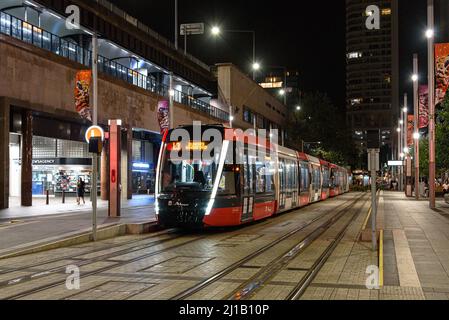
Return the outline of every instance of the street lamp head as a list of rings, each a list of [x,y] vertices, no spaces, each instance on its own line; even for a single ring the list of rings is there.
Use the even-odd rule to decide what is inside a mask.
[[[400,157],[403,158],[405,157],[405,154],[404,153],[400,153]]]
[[[400,133],[401,132],[401,128],[397,128],[397,132]]]
[[[229,119],[231,122],[234,121],[234,117],[232,116],[230,116]]]
[[[429,29],[427,30],[426,31],[426,38],[430,39],[434,37],[434,31],[433,29]]]
[[[297,106],[296,109],[298,111],[302,110],[301,109],[301,106]]]
[[[221,31],[219,27],[217,26],[213,26],[211,30],[212,35],[217,36],[221,33]]]
[[[413,74],[411,78],[413,82],[417,82],[419,78],[417,74]]]
[[[404,154],[408,154],[410,150],[409,149],[408,147],[404,147],[403,152],[404,150]]]
[[[401,120],[399,121],[400,125],[403,125],[405,123],[403,122],[405,121]]]
[[[279,94],[282,96],[283,96],[287,93],[286,92],[284,89],[280,89],[282,90],[279,90]]]
[[[413,134],[414,141],[415,140],[419,140],[421,136],[420,133],[417,132]]]
[[[403,110],[404,113],[407,113],[408,112],[408,108],[406,107],[404,107]]]
[[[256,71],[260,70],[261,67],[260,63],[256,62],[254,62],[252,66],[253,70]]]

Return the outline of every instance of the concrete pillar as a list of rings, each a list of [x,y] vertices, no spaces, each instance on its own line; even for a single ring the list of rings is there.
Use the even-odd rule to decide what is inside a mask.
[[[28,110],[23,112],[22,117],[22,152],[21,169],[22,167],[21,176],[21,205],[27,207],[32,206],[32,157],[33,125],[33,117],[31,111]]]
[[[109,172],[108,157],[109,159],[108,150],[108,142],[105,142],[101,156],[101,175],[100,180],[101,200],[105,201],[109,200]]]
[[[122,195],[122,200],[127,200],[132,199],[132,129],[128,127],[122,134],[121,164],[121,173]]]
[[[3,169],[0,172],[0,210],[5,209],[9,207],[9,142],[10,108],[5,98],[0,98],[0,165]]]
[[[121,141],[121,127],[119,120],[111,120],[109,127],[109,142],[108,146],[109,152],[109,194],[109,217],[120,217],[121,213],[121,193],[120,189],[121,183]]]
[[[133,160],[132,151],[132,145],[133,137],[132,128],[128,126],[127,135],[127,160],[128,158],[127,165],[127,178],[128,176],[127,183],[127,198],[128,200],[132,199],[133,192],[132,187],[132,158]]]

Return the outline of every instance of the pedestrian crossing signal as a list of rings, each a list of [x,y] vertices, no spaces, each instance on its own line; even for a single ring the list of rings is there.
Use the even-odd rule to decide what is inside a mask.
[[[91,137],[89,140],[89,153],[100,154],[102,153],[103,146],[103,142],[101,138],[97,137]]]

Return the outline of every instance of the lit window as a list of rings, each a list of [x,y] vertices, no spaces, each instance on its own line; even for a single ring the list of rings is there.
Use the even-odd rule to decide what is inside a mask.
[[[391,15],[391,8],[385,8],[383,9],[382,10],[382,15]]]
[[[362,53],[360,52],[350,52],[352,53],[348,53],[347,56],[348,59],[355,59],[360,58],[362,57]]]

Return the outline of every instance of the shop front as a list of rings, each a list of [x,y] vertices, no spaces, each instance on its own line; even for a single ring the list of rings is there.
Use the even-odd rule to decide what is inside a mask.
[[[150,194],[154,193],[157,159],[161,142],[161,136],[158,134],[146,131],[138,130],[133,130],[132,155],[132,186],[133,194]]]
[[[81,178],[86,184],[86,193],[90,193],[91,187],[91,183],[92,163],[91,159],[83,158],[55,158],[51,159],[37,159],[33,160],[32,182],[32,193],[34,197],[46,196],[46,192],[48,189],[50,196],[61,197],[64,192],[66,196],[76,196],[77,186],[77,181]]]

